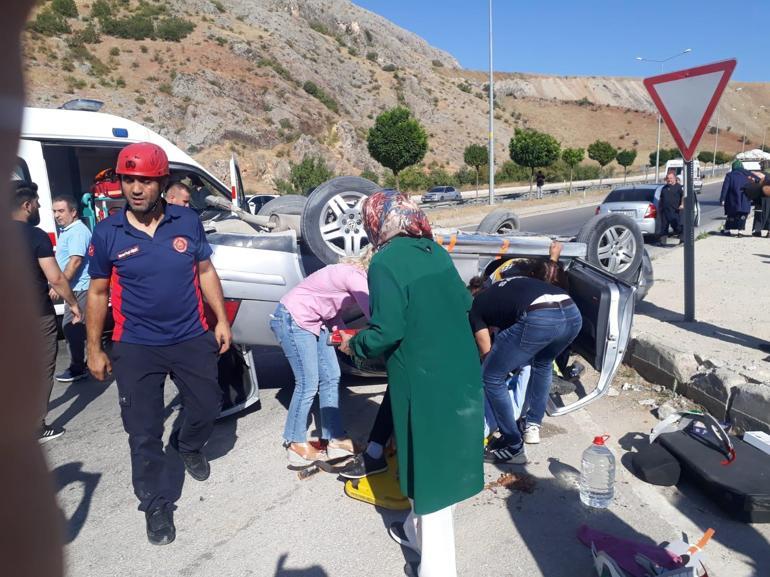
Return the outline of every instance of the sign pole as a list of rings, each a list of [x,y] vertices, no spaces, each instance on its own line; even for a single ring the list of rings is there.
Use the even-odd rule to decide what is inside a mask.
[[[643,83],[669,130],[685,160],[685,180],[684,219],[681,233],[684,237],[684,322],[693,322],[695,315],[695,283],[694,224],[696,200],[693,187],[694,165],[692,158],[696,153],[697,146],[737,64],[736,59],[722,61],[644,79]]]
[[[693,184],[694,164],[692,160],[687,160],[685,164],[685,179],[684,220],[683,233],[684,239],[684,322],[693,322],[695,311],[695,282],[694,219],[695,197]]]

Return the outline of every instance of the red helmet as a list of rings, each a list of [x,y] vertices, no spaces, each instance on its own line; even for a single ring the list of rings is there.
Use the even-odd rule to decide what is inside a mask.
[[[141,142],[128,145],[120,151],[117,162],[115,173],[119,175],[141,176],[158,178],[169,175],[169,163],[168,158],[164,150],[157,145],[146,142]]]

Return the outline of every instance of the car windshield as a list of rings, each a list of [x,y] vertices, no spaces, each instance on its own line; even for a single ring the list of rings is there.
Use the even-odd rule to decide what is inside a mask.
[[[627,188],[622,188],[611,191],[604,201],[605,203],[618,202],[653,202],[654,198],[655,189]]]
[[[427,192],[442,192],[444,191],[444,187],[433,187]]]

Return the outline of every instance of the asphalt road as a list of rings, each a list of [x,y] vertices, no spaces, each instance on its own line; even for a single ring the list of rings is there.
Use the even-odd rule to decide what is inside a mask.
[[[387,537],[387,526],[405,514],[374,507],[344,496],[342,482],[323,472],[303,481],[287,469],[281,434],[292,390],[291,370],[278,349],[259,350],[255,360],[261,385],[261,406],[219,422],[205,450],[213,466],[210,480],[201,483],[185,477],[180,460],[173,450],[167,450],[168,477],[176,495],[177,541],[162,548],[147,544],[143,517],[132,492],[127,438],[121,425],[115,384],[88,380],[54,386],[48,422],[67,428],[65,435],[44,445],[61,511],[66,544],[67,574],[72,577],[141,577],[171,575],[186,577],[399,577],[406,561],[415,561],[413,553],[403,550]],[[588,577],[594,574],[589,549],[579,542],[575,534],[582,523],[617,536],[648,543],[671,541],[686,533],[693,542],[710,526],[717,532],[705,551],[711,577],[764,577],[770,564],[770,525],[745,525],[725,517],[695,485],[661,488],[640,482],[629,470],[630,453],[646,444],[645,435],[658,420],[640,403],[660,396],[649,388],[622,391],[623,382],[636,383],[637,377],[623,369],[614,382],[617,396],[607,397],[580,411],[544,421],[542,444],[528,447],[530,462],[527,466],[485,466],[485,483],[493,483],[505,472],[528,475],[531,492],[491,487],[457,506],[455,517],[459,576],[466,577]],[[593,510],[581,505],[576,485],[583,451],[595,436],[606,433],[617,460],[616,498],[608,510]],[[345,378],[341,399],[344,423],[353,438],[365,440],[384,390],[382,381]],[[179,414],[172,401],[176,389],[167,381],[166,439]],[[588,370],[584,378],[587,387],[597,377]],[[59,369],[67,365],[67,354],[60,352]],[[436,443],[442,442],[441,430],[436,432]]]
[[[577,234],[580,229],[595,213],[595,206],[565,210],[553,213],[536,215],[521,218],[521,230],[527,232],[537,232],[549,234],[558,234],[568,236]],[[704,186],[698,197],[701,207],[701,228],[705,228],[716,220],[723,219],[723,210],[719,203],[719,198],[722,182],[718,181]]]

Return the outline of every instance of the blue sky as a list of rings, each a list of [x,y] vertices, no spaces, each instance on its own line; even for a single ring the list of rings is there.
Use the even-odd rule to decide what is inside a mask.
[[[660,59],[692,47],[693,53],[673,60],[665,65],[668,71],[735,57],[738,61],[733,81],[770,81],[770,35],[766,31],[770,7],[769,0],[744,0],[731,6],[726,1],[656,0],[639,1],[621,0],[494,0],[494,32],[495,70],[567,75],[650,76],[659,72],[659,65],[637,62],[635,56]],[[488,0],[352,0],[356,4],[379,14],[426,39],[429,43],[450,53],[466,68],[488,70]]]

